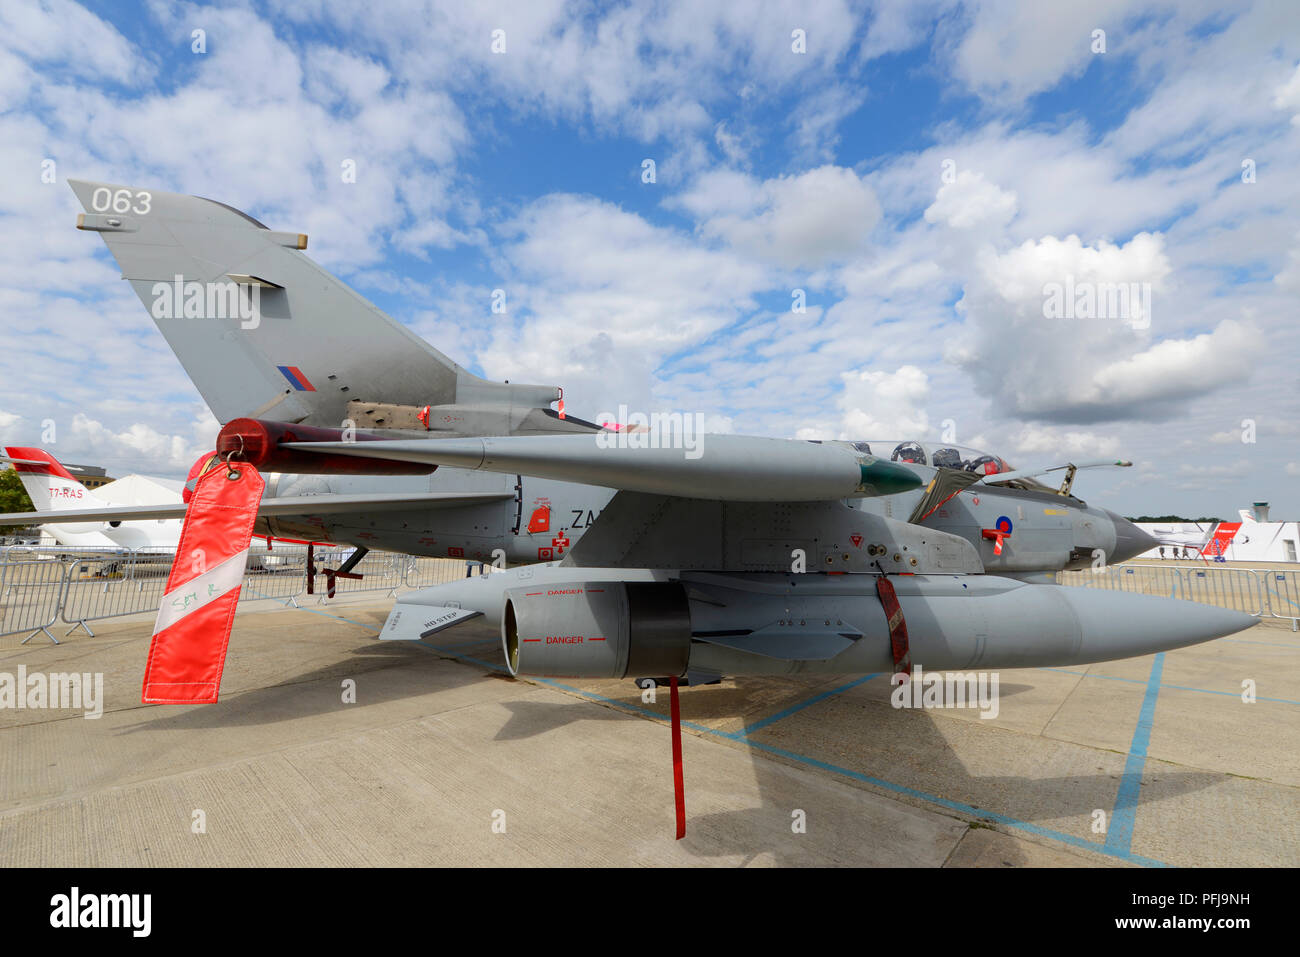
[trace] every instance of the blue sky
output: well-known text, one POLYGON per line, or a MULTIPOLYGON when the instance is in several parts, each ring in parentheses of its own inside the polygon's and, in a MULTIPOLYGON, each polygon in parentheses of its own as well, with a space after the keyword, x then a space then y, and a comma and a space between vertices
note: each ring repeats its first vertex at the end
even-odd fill
POLYGON ((1077 491, 1126 513, 1222 514, 1266 498, 1280 515, 1300 517, 1300 331, 1300 27, 1288 3, 1202 3, 764 2, 353 4, 316 0, 221 5, 17 0, 0 12, 0 305, 0 432, 9 443, 35 444, 52 421, 57 455, 123 472, 182 475, 217 426, 100 243, 71 228, 77 209, 66 176, 202 194, 246 211, 274 228, 310 233, 310 255, 455 359, 487 377, 563 385, 570 411, 589 416, 619 407, 704 413, 712 430, 804 437, 939 436, 944 429, 1024 465, 1114 455, 1139 463, 1132 471, 1090 474, 1077 491), (1044 316, 1044 290, 1068 277, 1083 284, 1136 283, 1151 289, 1150 323, 1044 316), (495 288, 507 292, 507 315, 490 313, 495 288), (806 291, 807 312, 791 312, 793 289, 806 291), (357 182, 342 182, 340 163, 355 160, 357 182), (643 160, 655 160, 656 183, 642 182, 643 160), (505 53, 492 52, 493 30, 505 30, 505 53))

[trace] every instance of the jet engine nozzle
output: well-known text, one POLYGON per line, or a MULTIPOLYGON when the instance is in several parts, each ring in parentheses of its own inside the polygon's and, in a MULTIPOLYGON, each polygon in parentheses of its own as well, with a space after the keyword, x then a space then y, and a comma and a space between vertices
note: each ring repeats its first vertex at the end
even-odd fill
POLYGON ((380 440, 377 436, 356 433, 352 430, 324 428, 249 418, 235 418, 224 425, 217 438, 216 451, 223 458, 228 454, 253 465, 260 471, 306 474, 377 475, 427 475, 436 469, 437 465, 386 459, 314 453, 282 447, 284 443, 301 442, 321 442, 347 444, 380 440))

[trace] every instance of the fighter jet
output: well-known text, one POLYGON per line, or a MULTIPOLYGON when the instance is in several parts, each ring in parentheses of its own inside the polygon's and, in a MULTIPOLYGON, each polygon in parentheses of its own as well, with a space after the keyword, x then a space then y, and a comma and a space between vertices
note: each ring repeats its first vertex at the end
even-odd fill
MULTIPOLYGON (((925 668, 987 668, 1074 664, 1147 654, 1240 631, 1256 620, 1236 612, 1155 597, 1065 588, 1043 583, 1055 571, 1124 561, 1155 544, 1136 526, 1071 494, 1079 462, 1017 471, 996 454, 917 441, 807 441, 711 434, 689 450, 669 434, 616 430, 566 415, 559 387, 495 383, 470 374, 308 259, 305 234, 274 231, 230 206, 197 197, 93 182, 71 181, 84 210, 77 228, 99 233, 222 426, 214 458, 275 474, 261 502, 256 533, 386 548, 411 554, 503 559, 516 568, 402 597, 380 637, 415 640, 479 615, 500 624, 507 660, 514 673, 559 676, 728 675, 925 668), (1067 473, 1059 489, 1036 481, 1055 468, 1067 473)), ((141 507, 130 518, 179 518, 176 509, 141 507)), ((69 521, 104 519, 105 509, 63 512, 69 521)))

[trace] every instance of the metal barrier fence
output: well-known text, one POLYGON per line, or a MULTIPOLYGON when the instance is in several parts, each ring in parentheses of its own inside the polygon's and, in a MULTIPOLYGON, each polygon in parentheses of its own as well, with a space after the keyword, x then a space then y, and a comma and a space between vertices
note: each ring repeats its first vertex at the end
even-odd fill
MULTIPOLYGON (((393 595, 403 585, 406 565, 405 556, 395 553, 371 551, 353 568, 351 573, 362 575, 360 579, 336 577, 334 582, 336 595, 375 591, 385 591, 393 595)), ((312 592, 324 598, 328 597, 329 577, 324 570, 340 568, 356 550, 351 548, 325 548, 316 550, 314 562, 317 567, 312 592)))
POLYGON ((408 560, 404 576, 404 585, 408 588, 424 588, 460 579, 484 572, 484 565, 480 562, 457 559, 432 559, 407 556, 408 560))
POLYGON ((1274 570, 1259 570, 1260 580, 1265 592, 1271 617, 1292 620, 1292 631, 1300 630, 1300 572, 1274 570))
POLYGON ((1176 568, 1164 566, 1138 566, 1117 565, 1078 571, 1067 571, 1058 573, 1058 583, 1065 585, 1098 588, 1167 597, 1179 597, 1181 582, 1176 568))
MULTIPOLYGON (((49 629, 61 620, 70 633, 80 628, 93 635, 89 622, 157 610, 175 555, 155 550, 132 552, 115 549, 63 549, 41 546, 18 560, 0 561, 0 637, 26 632, 24 643, 41 632, 54 641, 49 629)), ((1212 565, 1182 566, 1131 564, 1057 574, 1059 584, 1116 590, 1196 601, 1234 609, 1255 616, 1291 621, 1293 631, 1300 631, 1300 572, 1287 569, 1239 569, 1212 565)), ((250 548, 240 601, 274 600, 295 605, 308 592, 323 603, 329 598, 327 569, 339 569, 354 550, 321 547, 314 554, 316 573, 308 590, 306 547, 250 548)), ((423 588, 485 572, 483 563, 457 559, 434 559, 370 551, 353 570, 361 579, 334 577, 335 596, 383 591, 395 597, 400 589, 423 588)))
POLYGON ((25 643, 43 632, 54 644, 59 642, 48 629, 55 624, 58 617, 64 582, 64 568, 61 563, 50 561, 0 563, 0 636, 29 632, 21 643, 25 643))
POLYGON ((305 546, 282 546, 276 547, 257 546, 250 549, 240 596, 240 603, 271 598, 286 604, 296 604, 296 598, 305 592, 306 582, 307 550, 305 546))
MULTIPOLYGON (((120 616, 153 612, 159 607, 176 556, 173 551, 9 545, 0 556, 11 560, 0 561, 0 638, 27 631, 25 642, 40 632, 58 643, 49 629, 61 621, 69 635, 80 628, 93 637, 92 622, 120 616)), ((370 551, 351 572, 361 578, 334 576, 334 596, 330 596, 328 570, 338 570, 353 552, 353 548, 316 548, 313 557, 316 574, 308 584, 306 546, 281 545, 250 547, 240 595, 240 604, 267 599, 295 605, 308 593, 324 604, 331 597, 373 592, 396 596, 400 589, 415 589, 466 577, 483 564, 459 559, 420 558, 403 554, 370 551)))
POLYGON ((63 623, 70 626, 66 635, 80 628, 93 635, 89 621, 158 610, 175 555, 165 553, 147 552, 116 555, 87 555, 66 562, 63 599, 60 617, 63 623))
POLYGON ((1180 570, 1184 590, 1180 596, 1188 600, 1217 605, 1261 617, 1268 613, 1263 591, 1254 570, 1226 568, 1211 568, 1180 570))
MULTIPOLYGON (((0 562, 8 562, 42 560, 70 560, 75 557, 120 557, 134 554, 132 550, 114 546, 65 546, 55 543, 46 544, 11 544, 0 549, 0 562)), ((165 554, 170 554, 175 550, 160 550, 165 554)))

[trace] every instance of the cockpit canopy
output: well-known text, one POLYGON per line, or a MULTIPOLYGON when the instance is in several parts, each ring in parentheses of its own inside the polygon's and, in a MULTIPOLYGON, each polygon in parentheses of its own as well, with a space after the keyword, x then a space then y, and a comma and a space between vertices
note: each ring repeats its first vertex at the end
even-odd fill
POLYGON ((887 440, 861 440, 844 443, 856 450, 882 458, 914 464, 976 472, 983 475, 996 474, 1013 471, 1012 466, 1000 457, 968 447, 947 443, 887 440))

